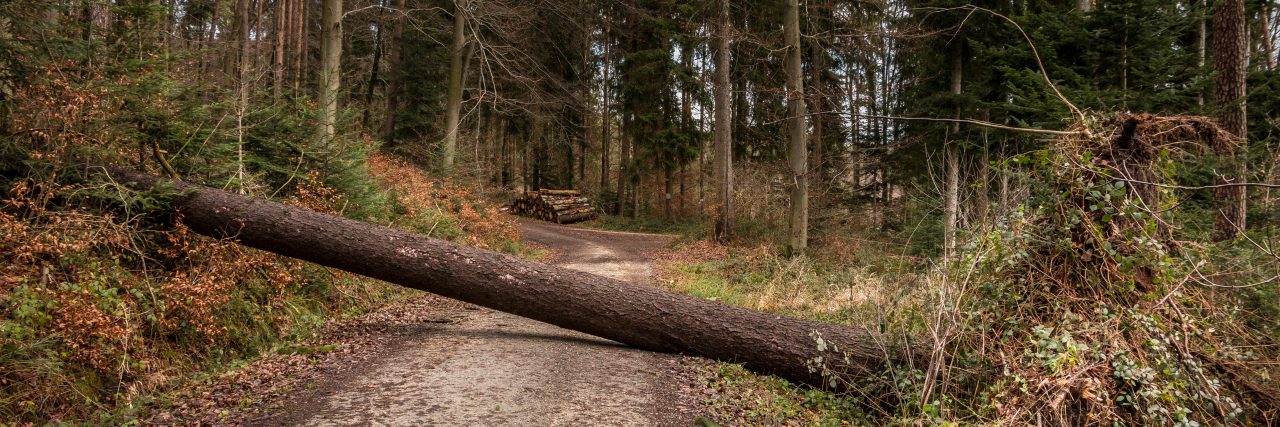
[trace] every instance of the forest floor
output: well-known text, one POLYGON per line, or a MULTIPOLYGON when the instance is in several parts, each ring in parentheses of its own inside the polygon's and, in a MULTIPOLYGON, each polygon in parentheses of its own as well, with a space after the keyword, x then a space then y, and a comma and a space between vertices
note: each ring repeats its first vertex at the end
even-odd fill
MULTIPOLYGON (((193 424, 282 426, 391 425, 541 425, 690 426, 696 416, 705 416, 707 393, 716 394, 699 380, 709 361, 637 350, 608 340, 426 294, 373 314, 370 320, 353 319, 333 326, 327 336, 288 354, 272 355, 233 372, 224 373, 172 402, 171 409, 150 420, 160 424, 193 424)), ((663 247, 673 236, 601 231, 565 227, 543 222, 521 221, 526 243, 547 250, 544 262, 638 283, 649 283, 651 271, 646 254, 663 247)))

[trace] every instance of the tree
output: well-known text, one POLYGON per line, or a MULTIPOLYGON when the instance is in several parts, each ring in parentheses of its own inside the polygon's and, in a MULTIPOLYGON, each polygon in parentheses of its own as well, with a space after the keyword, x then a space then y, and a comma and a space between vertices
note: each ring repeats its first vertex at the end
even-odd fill
POLYGON ((787 97, 789 132, 789 163, 792 177, 791 210, 789 223, 788 244, 793 254, 801 254, 807 247, 808 206, 807 126, 802 64, 802 54, 800 42, 798 0, 787 0, 784 12, 784 41, 786 45, 787 79, 787 97))
MULTIPOLYGON (((907 355, 883 346, 883 339, 864 329, 781 316, 522 259, 504 254, 287 205, 177 181, 167 181, 180 195, 172 199, 171 210, 180 213, 183 224, 197 233, 218 238, 234 238, 240 244, 441 295, 605 338, 647 350, 700 356, 743 364, 746 368, 821 387, 834 383, 828 374, 872 375, 888 361, 912 360, 907 355)), ((106 169, 117 181, 132 183, 136 190, 147 191, 161 181, 159 177, 119 168, 106 169)))
POLYGON ((446 125, 443 153, 443 169, 447 172, 452 169, 456 152, 462 90, 463 59, 465 47, 465 21, 464 17, 468 6, 468 0, 455 0, 453 35, 451 51, 451 65, 449 78, 446 125))
POLYGON ((731 26, 729 0, 720 0, 720 21, 718 25, 716 40, 714 82, 714 115, 715 119, 714 138, 714 163, 713 167, 718 207, 715 229, 716 240, 722 244, 727 244, 734 234, 735 222, 733 206, 732 131, 730 112, 730 98, 731 88, 729 79, 730 69, 729 61, 730 51, 731 26))
MULTIPOLYGON (((1218 74, 1215 78, 1213 87, 1216 106, 1219 110, 1217 120, 1220 126, 1243 141, 1246 136, 1245 84, 1248 44, 1245 22, 1245 9, 1244 0, 1225 0, 1214 7, 1213 20, 1213 59, 1214 69, 1218 74)), ((1214 200, 1219 204, 1213 241, 1233 240, 1246 227, 1245 186, 1217 188, 1214 193, 1214 200)), ((1228 164, 1222 169, 1225 173, 1215 179, 1215 184, 1235 183, 1242 181, 1244 169, 1243 159, 1237 159, 1235 152, 1238 147, 1234 145, 1216 144, 1212 148, 1220 161, 1228 164)))
MULTIPOLYGON (((944 216, 944 248, 948 251, 954 250, 956 246, 956 228, 958 224, 959 204, 959 162, 960 152, 957 141, 960 129, 959 123, 954 123, 950 128, 949 134, 944 144, 945 148, 946 180, 944 216)), ((950 74, 951 94, 958 98, 962 93, 963 61, 963 38, 957 35, 951 44, 951 67, 950 74)), ((961 110, 958 105, 955 110, 955 118, 960 119, 961 110)))
POLYGON ((322 12, 321 57, 318 99, 320 110, 319 140, 322 145, 331 142, 334 137, 341 77, 342 32, 342 0, 324 0, 322 12))
POLYGON ((394 141, 394 133, 398 108, 400 80, 401 51, 403 34, 403 26, 406 12, 405 7, 405 0, 397 0, 393 12, 396 16, 392 32, 391 44, 389 48, 390 57, 389 62, 387 98, 386 117, 383 129, 384 141, 390 146, 394 141))

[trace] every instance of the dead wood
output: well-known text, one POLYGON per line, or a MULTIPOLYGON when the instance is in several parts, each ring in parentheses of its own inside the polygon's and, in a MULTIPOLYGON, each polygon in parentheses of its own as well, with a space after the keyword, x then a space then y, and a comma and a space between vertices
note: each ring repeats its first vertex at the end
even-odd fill
MULTIPOLYGON (((862 329, 786 317, 679 294, 518 258, 513 256, 206 187, 165 179, 177 192, 170 205, 189 229, 210 237, 232 239, 244 245, 572 329, 647 350, 698 356, 742 364, 749 369, 812 385, 826 384, 823 365, 835 372, 862 378, 881 371, 886 360, 907 360, 911 355, 888 349, 879 336, 862 329)), ((126 169, 101 167, 116 181, 141 191, 154 187, 162 178, 126 169)))

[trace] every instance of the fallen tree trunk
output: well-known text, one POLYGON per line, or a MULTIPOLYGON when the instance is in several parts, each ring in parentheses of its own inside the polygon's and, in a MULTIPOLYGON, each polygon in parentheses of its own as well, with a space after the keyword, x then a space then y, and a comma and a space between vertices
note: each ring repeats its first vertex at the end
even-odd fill
MULTIPOLYGON (((823 368, 860 376, 879 372, 886 360, 900 359, 881 345, 876 336, 865 330, 780 316, 562 268, 460 244, 210 188, 165 179, 177 190, 171 204, 185 226, 204 236, 233 239, 244 245, 389 282, 594 335, 646 350, 699 356, 743 364, 746 368, 813 385, 824 385, 823 368), (826 362, 813 370, 815 360, 826 362)), ((125 169, 105 168, 114 179, 138 190, 150 189, 162 178, 125 169)))

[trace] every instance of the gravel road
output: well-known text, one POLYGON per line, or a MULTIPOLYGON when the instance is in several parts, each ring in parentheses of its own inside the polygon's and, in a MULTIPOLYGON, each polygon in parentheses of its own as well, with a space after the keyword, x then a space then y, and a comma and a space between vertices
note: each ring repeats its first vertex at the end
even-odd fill
MULTIPOLYGON (((636 350, 607 340, 489 309, 453 312, 450 323, 426 323, 406 332, 389 350, 370 362, 301 392, 273 415, 249 424, 267 426, 588 426, 691 426, 696 409, 692 398, 680 392, 680 357, 636 350)), ((557 265, 639 283, 648 283, 650 268, 641 251, 660 248, 671 236, 608 232, 565 227, 543 222, 522 221, 520 226, 528 241, 554 250, 551 260, 557 265)))

